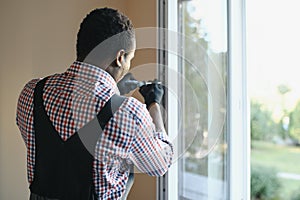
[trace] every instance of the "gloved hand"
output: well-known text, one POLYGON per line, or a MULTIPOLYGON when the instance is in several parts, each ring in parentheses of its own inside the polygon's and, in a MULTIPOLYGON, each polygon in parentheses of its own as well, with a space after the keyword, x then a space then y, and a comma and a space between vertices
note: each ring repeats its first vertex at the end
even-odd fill
POLYGON ((126 84, 126 81, 131 80, 137 80, 133 77, 132 73, 127 73, 117 84, 117 86, 119 90, 121 95, 122 95, 126 94, 135 89, 138 87, 136 84, 126 84))
POLYGON ((145 103, 148 109, 151 104, 155 102, 159 104, 160 104, 164 93, 164 90, 162 85, 157 83, 157 80, 152 83, 153 84, 148 84, 141 87, 140 86, 139 92, 141 93, 145 100, 145 103))

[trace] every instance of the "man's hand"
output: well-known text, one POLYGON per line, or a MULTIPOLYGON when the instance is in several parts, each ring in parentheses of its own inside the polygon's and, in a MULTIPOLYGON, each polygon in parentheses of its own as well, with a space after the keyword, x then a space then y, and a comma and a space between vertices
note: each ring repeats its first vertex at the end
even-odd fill
POLYGON ((127 94, 131 91, 137 88, 139 86, 136 84, 127 84, 126 82, 130 80, 134 80, 134 81, 136 80, 131 73, 127 73, 117 84, 117 86, 119 90, 121 95, 127 94))
POLYGON ((157 83, 157 81, 156 81, 152 83, 154 84, 143 85, 145 86, 140 87, 139 92, 141 93, 145 100, 145 105, 146 103, 148 110, 152 103, 156 103, 160 104, 164 93, 164 90, 162 85, 157 83))

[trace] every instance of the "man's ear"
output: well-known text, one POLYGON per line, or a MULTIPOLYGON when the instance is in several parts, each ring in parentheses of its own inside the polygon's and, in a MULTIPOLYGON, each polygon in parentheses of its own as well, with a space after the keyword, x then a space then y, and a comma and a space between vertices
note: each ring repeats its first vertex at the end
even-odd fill
POLYGON ((125 56, 124 58, 125 54, 125 51, 122 49, 118 51, 117 54, 116 59, 116 63, 118 67, 122 67, 122 66, 125 61, 125 56))

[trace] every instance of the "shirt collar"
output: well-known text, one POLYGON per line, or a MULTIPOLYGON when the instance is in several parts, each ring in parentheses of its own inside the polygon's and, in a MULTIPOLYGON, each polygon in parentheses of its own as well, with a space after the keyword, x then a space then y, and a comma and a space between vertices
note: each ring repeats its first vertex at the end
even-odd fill
POLYGON ((69 73, 84 79, 91 81, 91 83, 93 83, 100 82, 98 83, 103 84, 107 87, 112 88, 118 91, 116 82, 113 78, 109 73, 98 67, 90 64, 77 61, 76 61, 67 69, 67 73, 69 73))

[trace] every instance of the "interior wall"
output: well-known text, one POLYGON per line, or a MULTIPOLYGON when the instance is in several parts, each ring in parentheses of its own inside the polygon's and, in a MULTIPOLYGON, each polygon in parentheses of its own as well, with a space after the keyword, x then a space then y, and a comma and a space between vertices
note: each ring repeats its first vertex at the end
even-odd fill
MULTIPOLYGON (((131 18, 136 27, 151 26, 156 26, 156 9, 155 0, 140 1, 136 0, 56 0, 49 1, 31 0, 24 1, 17 0, 0 0, 0 24, 1 30, 0 45, 0 94, 1 92, 0 102, 0 200, 23 199, 28 199, 29 191, 27 182, 26 163, 26 150, 25 146, 15 122, 16 105, 18 96, 25 83, 33 78, 42 77, 50 74, 62 72, 75 60, 75 52, 76 35, 82 18, 93 8, 106 6, 116 8, 122 11, 131 18)), ((150 178, 145 175, 137 175, 135 184, 130 195, 129 199, 155 199, 155 178, 150 178)), ((137 66, 149 62, 155 62, 155 51, 150 50, 138 51, 132 65, 137 66)), ((139 70, 134 70, 134 75, 139 79, 152 79, 155 75, 155 67, 146 68, 144 67, 139 70)))

